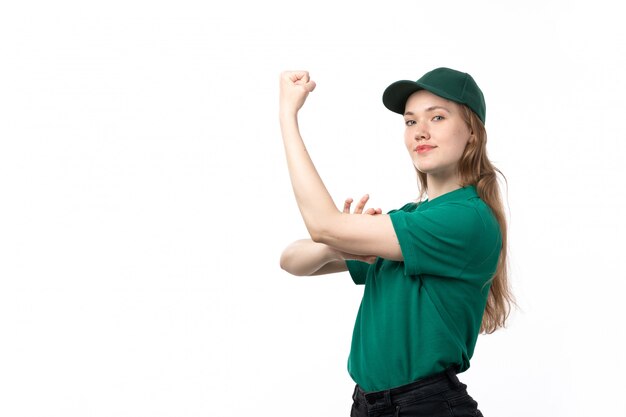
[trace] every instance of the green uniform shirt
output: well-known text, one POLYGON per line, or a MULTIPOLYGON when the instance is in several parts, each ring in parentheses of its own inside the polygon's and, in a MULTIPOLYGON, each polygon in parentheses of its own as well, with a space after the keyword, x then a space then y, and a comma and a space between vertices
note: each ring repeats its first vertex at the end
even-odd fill
POLYGON ((443 371, 456 363, 462 372, 469 368, 480 327, 490 285, 486 284, 495 272, 501 248, 501 236, 499 226, 489 207, 478 196, 474 186, 468 186, 420 203, 411 203, 389 213, 403 254, 404 262, 397 262, 379 258, 372 265, 358 261, 347 261, 348 268, 355 284, 365 284, 364 294, 355 324, 348 367, 351 377, 366 391, 384 390, 407 384, 426 376, 443 371))

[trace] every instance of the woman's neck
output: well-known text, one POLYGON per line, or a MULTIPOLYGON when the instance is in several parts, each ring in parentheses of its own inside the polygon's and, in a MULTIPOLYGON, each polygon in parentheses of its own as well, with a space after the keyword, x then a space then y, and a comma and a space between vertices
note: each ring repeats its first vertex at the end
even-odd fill
POLYGON ((455 190, 462 188, 460 184, 461 183, 460 178, 456 177, 441 178, 436 176, 428 175, 427 180, 428 189, 427 192, 429 200, 432 200, 442 195, 455 190))

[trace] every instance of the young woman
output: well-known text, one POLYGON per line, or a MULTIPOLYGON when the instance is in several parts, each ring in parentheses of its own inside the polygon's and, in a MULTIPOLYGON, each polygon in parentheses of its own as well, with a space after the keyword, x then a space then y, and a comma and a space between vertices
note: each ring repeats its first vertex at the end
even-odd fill
POLYGON ((356 383, 351 416, 481 416, 476 403, 455 375, 468 369, 479 332, 490 333, 505 325, 512 299, 507 282, 506 253, 506 222, 496 176, 497 170, 486 157, 485 104, 482 92, 469 74, 446 68, 436 68, 415 81, 397 81, 383 92, 383 103, 389 110, 403 115, 405 127, 404 141, 418 176, 421 193, 417 203, 409 203, 384 215, 380 209, 365 209, 368 197, 364 196, 350 213, 352 199, 347 199, 342 211, 337 209, 308 154, 299 131, 297 113, 316 86, 306 71, 284 72, 280 82, 280 124, 293 191, 310 238, 291 243, 281 255, 281 267, 294 275, 313 275, 348 271, 356 284, 365 284, 364 293, 355 324, 348 366, 349 373, 356 383))

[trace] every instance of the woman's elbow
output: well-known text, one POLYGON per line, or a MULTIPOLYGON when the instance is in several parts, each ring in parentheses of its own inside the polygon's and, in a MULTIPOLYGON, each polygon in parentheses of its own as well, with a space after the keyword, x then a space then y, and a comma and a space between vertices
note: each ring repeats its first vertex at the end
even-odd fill
POLYGON ((307 274, 303 272, 291 263, 284 263, 283 264, 282 259, 280 265, 282 269, 291 275, 296 276, 306 276, 307 274))
POLYGON ((307 230, 313 242, 319 243, 331 246, 340 239, 339 235, 346 230, 348 215, 344 213, 337 213, 339 212, 326 215, 322 215, 306 223, 307 230))
POLYGON ((289 248, 287 248, 281 253, 280 260, 280 265, 281 269, 286 270, 284 271, 290 272, 290 264, 291 266, 290 259, 290 253, 289 248))
POLYGON ((289 246, 282 252, 279 263, 281 269, 293 275, 299 276, 300 274, 297 268, 297 264, 295 261, 295 252, 291 246, 289 246))
POLYGON ((320 225, 316 225, 307 228, 311 239, 313 242, 318 243, 327 244, 329 241, 329 236, 328 229, 323 229, 320 225))

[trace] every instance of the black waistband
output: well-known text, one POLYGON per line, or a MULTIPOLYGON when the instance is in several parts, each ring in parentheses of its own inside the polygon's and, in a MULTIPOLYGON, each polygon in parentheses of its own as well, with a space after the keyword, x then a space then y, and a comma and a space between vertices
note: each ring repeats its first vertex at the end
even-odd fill
POLYGON ((441 381, 448 381, 452 387, 458 388, 461 384, 456 375, 458 368, 456 365, 448 368, 443 372, 432 375, 418 380, 409 384, 397 387, 387 390, 372 392, 365 392, 357 385, 355 389, 354 397, 363 397, 368 403, 373 404, 377 401, 384 398, 391 398, 399 396, 408 392, 411 392, 425 388, 441 381))

